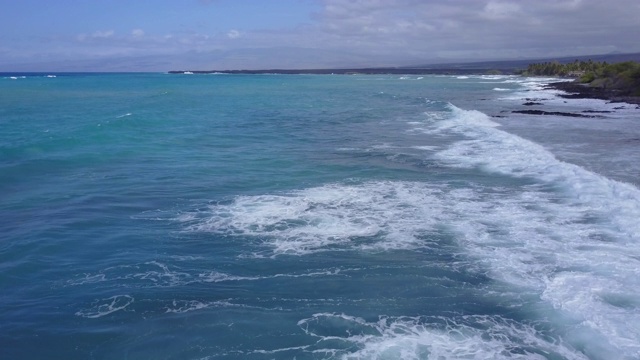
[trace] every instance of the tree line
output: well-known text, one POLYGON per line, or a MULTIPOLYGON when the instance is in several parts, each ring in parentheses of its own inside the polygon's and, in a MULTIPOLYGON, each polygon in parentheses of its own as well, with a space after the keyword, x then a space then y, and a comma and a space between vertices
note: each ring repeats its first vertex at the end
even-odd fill
POLYGON ((640 63, 633 61, 629 61, 611 64, 606 62, 582 61, 576 60, 573 62, 563 64, 557 61, 530 64, 526 69, 520 72, 521 75, 530 76, 567 76, 576 77, 579 82, 588 84, 595 87, 599 87, 616 90, 623 94, 635 96, 640 96, 640 63))
POLYGON ((602 62, 596 62, 590 59, 588 61, 576 60, 572 62, 563 64, 557 61, 528 64, 528 68, 520 72, 522 75, 529 76, 567 76, 580 73, 584 74, 590 72, 595 72, 610 65, 606 61, 602 62))

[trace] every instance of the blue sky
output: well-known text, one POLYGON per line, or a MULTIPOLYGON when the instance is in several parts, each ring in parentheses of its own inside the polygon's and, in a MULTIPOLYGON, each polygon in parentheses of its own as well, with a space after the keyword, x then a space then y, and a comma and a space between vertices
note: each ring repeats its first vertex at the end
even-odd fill
POLYGON ((173 69, 243 69, 410 65, 452 61, 457 62, 490 59, 510 59, 597 54, 613 52, 640 52, 640 43, 635 39, 640 31, 640 0, 539 0, 535 1, 495 0, 162 0, 0 0, 0 71, 165 71, 173 69))
POLYGON ((267 1, 246 0, 220 1, 189 0, 185 1, 169 0, 49 0, 1 0, 3 12, 1 27, 3 35, 12 34, 16 37, 30 37, 34 39, 47 35, 60 36, 74 36, 78 34, 112 30, 120 34, 128 34, 134 29, 141 29, 151 34, 162 35, 197 32, 211 35, 233 29, 258 30, 282 27, 289 28, 310 21, 311 13, 319 8, 319 3, 312 1, 289 0, 267 1))

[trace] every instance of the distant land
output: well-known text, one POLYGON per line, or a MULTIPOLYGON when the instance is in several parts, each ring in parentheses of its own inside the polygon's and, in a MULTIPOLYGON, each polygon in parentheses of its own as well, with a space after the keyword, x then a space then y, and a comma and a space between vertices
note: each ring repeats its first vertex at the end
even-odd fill
POLYGON ((420 75, 429 74, 452 75, 485 74, 515 74, 527 68, 528 64, 535 63, 557 61, 561 63, 568 63, 577 60, 583 60, 604 61, 612 63, 627 61, 640 61, 640 53, 618 54, 619 53, 610 54, 583 56, 573 56, 557 58, 545 58, 510 60, 452 63, 430 64, 412 66, 394 67, 350 68, 322 69, 262 69, 252 70, 248 69, 220 70, 173 70, 168 72, 172 74, 216 74, 335 74, 348 75, 357 74, 389 74, 420 75))
MULTIPOLYGON (((416 75, 429 74, 474 74, 488 72, 495 69, 437 68, 391 67, 383 67, 379 68, 347 68, 325 69, 271 69, 249 70, 178 70, 168 71, 172 74, 326 74, 345 75, 368 74, 392 74, 405 75, 412 74, 416 75)), ((506 72, 498 70, 501 74, 506 72)), ((513 72, 509 69, 509 73, 513 72)))

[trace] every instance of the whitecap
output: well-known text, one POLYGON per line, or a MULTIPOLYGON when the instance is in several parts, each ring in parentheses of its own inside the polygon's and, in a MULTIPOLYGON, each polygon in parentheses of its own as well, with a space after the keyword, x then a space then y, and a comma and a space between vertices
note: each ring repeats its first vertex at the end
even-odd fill
POLYGON ((117 295, 104 299, 95 301, 92 307, 85 309, 80 310, 75 313, 75 315, 87 318, 99 318, 121 310, 125 309, 134 302, 134 298, 129 295, 117 295))
POLYGON ((460 251, 468 256, 467 270, 486 273, 491 279, 535 292, 558 312, 540 315, 551 318, 568 317, 577 324, 571 334, 580 334, 614 357, 640 352, 640 314, 635 306, 640 300, 640 222, 640 191, 631 185, 611 180, 575 165, 560 161, 542 146, 501 130, 500 125, 479 111, 469 111, 450 106, 448 111, 429 114, 426 131, 434 135, 465 137, 433 155, 433 159, 445 166, 480 170, 527 183, 516 189, 469 184, 463 187, 422 182, 392 181, 342 182, 272 194, 238 196, 225 202, 211 205, 205 211, 199 210, 185 225, 185 231, 209 232, 232 238, 253 238, 261 249, 255 251, 264 256, 301 255, 331 251, 380 251, 427 248, 444 233, 453 235, 460 251))
POLYGON ((188 226, 188 231, 204 231, 219 232, 234 236, 267 236, 266 245, 272 248, 273 255, 289 254, 300 255, 320 251, 360 248, 373 250, 413 248, 421 243, 420 234, 434 226, 432 210, 420 204, 438 203, 437 188, 429 189, 418 183, 386 182, 371 182, 360 185, 350 185, 332 184, 316 188, 311 188, 279 195, 239 196, 231 204, 210 206, 210 215, 188 226))
POLYGON ((172 305, 167 307, 166 313, 184 313, 198 310, 205 309, 216 303, 214 302, 203 302, 195 300, 188 300, 190 301, 182 300, 173 300, 172 305))
POLYGON ((632 306, 640 297, 640 222, 640 191, 631 185, 611 180, 575 165, 559 161, 542 146, 501 130, 500 125, 481 112, 464 110, 451 106, 448 116, 435 115, 428 131, 435 135, 453 133, 466 137, 433 155, 435 159, 447 166, 482 170, 518 179, 528 179, 521 188, 513 189, 472 184, 462 188, 423 182, 395 181, 371 181, 359 183, 337 183, 276 194, 237 196, 228 202, 211 205, 208 210, 197 212, 195 219, 185 223, 187 231, 210 232, 231 237, 251 237, 260 242, 261 254, 269 256, 294 255, 298 256, 325 251, 380 251, 427 248, 444 232, 453 234, 460 249, 469 256, 468 269, 488 274, 493 279, 536 292, 559 312, 583 325, 575 333, 588 333, 587 328, 597 332, 603 337, 598 343, 614 355, 640 352, 640 313, 632 306), (590 289, 585 284, 604 284, 611 283, 610 288, 590 289))
POLYGON ((522 324, 497 316, 459 316, 450 318, 438 317, 395 317, 381 316, 375 323, 351 315, 332 313, 320 313, 299 321, 298 325, 304 333, 317 339, 316 344, 306 349, 315 353, 323 353, 337 355, 344 359, 521 359, 545 359, 552 357, 571 359, 587 359, 587 357, 560 339, 553 339, 530 325, 522 324))
POLYGON ((434 151, 438 149, 440 147, 434 146, 412 146, 411 148, 418 150, 430 151, 434 151))
MULTIPOLYGON (((352 270, 334 268, 321 271, 281 273, 257 276, 242 276, 221 272, 216 270, 196 271, 181 270, 177 266, 172 266, 156 261, 152 261, 144 263, 111 267, 94 274, 83 274, 64 282, 62 286, 76 286, 91 285, 99 283, 111 283, 115 286, 126 288, 156 288, 177 287, 191 284, 266 280, 278 278, 294 278, 328 276, 341 276, 340 272, 352 270)), ((170 256, 176 260, 182 262, 186 261, 199 260, 199 257, 189 256, 170 256)))
POLYGON ((491 171, 517 177, 530 176, 548 183, 561 185, 575 197, 576 202, 597 207, 605 207, 604 213, 608 214, 618 230, 629 240, 640 238, 640 223, 634 220, 640 217, 640 191, 632 185, 608 179, 576 165, 560 161, 542 146, 525 139, 496 128, 501 125, 490 120, 489 116, 477 111, 466 111, 452 106, 453 116, 448 120, 442 121, 435 126, 438 131, 448 130, 461 133, 473 139, 457 142, 447 149, 437 154, 437 158, 447 162, 449 166, 478 167, 491 171))
POLYGON ((491 268, 493 277, 514 284, 538 289, 543 299, 589 328, 601 333, 616 353, 640 353, 640 313, 634 308, 612 306, 608 298, 627 298, 626 303, 640 302, 640 221, 640 190, 632 185, 612 180, 573 164, 561 162, 542 146, 503 131, 484 114, 476 111, 467 111, 452 107, 452 117, 434 125, 436 131, 457 132, 470 138, 455 143, 448 148, 436 154, 436 158, 450 166, 482 169, 486 171, 518 178, 532 178, 557 190, 553 192, 523 192, 517 202, 493 200, 489 203, 492 209, 483 214, 476 214, 478 222, 470 222, 457 227, 462 241, 469 252, 487 261, 491 268), (502 240, 490 233, 491 229, 507 230, 509 236, 502 240))

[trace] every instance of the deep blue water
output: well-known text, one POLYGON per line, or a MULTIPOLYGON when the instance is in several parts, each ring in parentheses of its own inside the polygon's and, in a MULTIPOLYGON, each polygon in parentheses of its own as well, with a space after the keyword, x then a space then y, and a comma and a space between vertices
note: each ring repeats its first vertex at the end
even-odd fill
POLYGON ((565 100, 540 85, 551 80, 500 76, 378 76, 87 74, 1 74, 0 89, 0 359, 639 359, 640 355, 640 168, 640 111, 635 106, 594 100, 565 100), (596 113, 594 119, 512 114, 531 98, 544 103, 542 110, 596 113))

